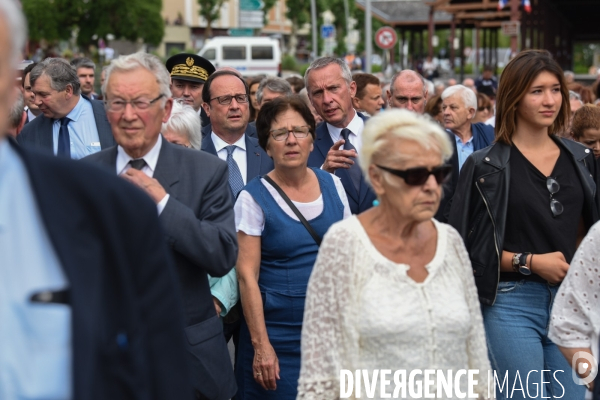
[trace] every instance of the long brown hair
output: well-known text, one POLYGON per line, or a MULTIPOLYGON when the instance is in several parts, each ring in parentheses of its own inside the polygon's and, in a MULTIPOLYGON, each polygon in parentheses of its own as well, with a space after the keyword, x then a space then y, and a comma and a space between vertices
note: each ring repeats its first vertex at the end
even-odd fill
POLYGON ((518 104, 525 95, 533 82, 541 72, 546 71, 555 75, 559 82, 562 97, 561 108, 554 122, 549 128, 548 133, 553 134, 562 132, 566 130, 570 115, 570 108, 569 95, 562 69, 547 50, 528 50, 521 52, 512 60, 508 63, 501 76, 497 93, 496 104, 496 112, 495 137, 497 142, 512 144, 512 136, 517 126, 517 115, 516 111, 518 104))

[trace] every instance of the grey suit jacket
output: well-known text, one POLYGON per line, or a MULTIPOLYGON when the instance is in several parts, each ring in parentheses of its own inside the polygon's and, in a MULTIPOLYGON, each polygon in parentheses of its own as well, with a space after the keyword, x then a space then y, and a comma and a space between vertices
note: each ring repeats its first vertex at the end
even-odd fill
MULTIPOLYGON (((30 122, 26 124, 21 132, 17 137, 17 142, 22 146, 28 148, 33 148, 54 154, 53 137, 53 126, 54 120, 46 117, 42 114, 30 122)), ((82 98, 91 103, 96 125, 98 132, 101 149, 105 149, 116 145, 103 103, 101 101, 91 100, 82 94, 82 98)))
MULTIPOLYGON (((219 400, 230 399, 236 392, 235 380, 222 330, 222 324, 215 311, 208 281, 207 273, 218 278, 228 273, 237 260, 237 243, 232 202, 228 181, 228 172, 226 163, 214 156, 201 151, 189 149, 172 144, 160 137, 162 145, 153 177, 158 180, 170 196, 159 218, 166 233, 166 240, 175 261, 183 293, 187 342, 193 376, 192 383, 203 399, 219 400)), ((117 146, 89 155, 83 159, 104 165, 116 174, 117 146)))

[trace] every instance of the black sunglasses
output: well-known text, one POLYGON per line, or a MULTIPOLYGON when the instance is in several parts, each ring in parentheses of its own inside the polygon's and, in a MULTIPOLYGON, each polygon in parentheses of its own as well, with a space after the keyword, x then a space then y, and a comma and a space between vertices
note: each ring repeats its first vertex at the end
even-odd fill
POLYGON ((556 199, 552 197, 560 190, 560 186, 557 180, 552 177, 548 177, 546 182, 548 191, 550 192, 550 207, 554 217, 556 217, 563 213, 564 209, 563 205, 556 199))
POLYGON ((430 170, 430 169, 424 167, 420 167, 403 170, 398 170, 385 167, 376 164, 377 167, 392 174, 403 178, 406 184, 413 186, 420 186, 426 183, 430 175, 434 175, 435 180, 439 185, 447 182, 452 172, 452 165, 444 165, 436 167, 430 170))

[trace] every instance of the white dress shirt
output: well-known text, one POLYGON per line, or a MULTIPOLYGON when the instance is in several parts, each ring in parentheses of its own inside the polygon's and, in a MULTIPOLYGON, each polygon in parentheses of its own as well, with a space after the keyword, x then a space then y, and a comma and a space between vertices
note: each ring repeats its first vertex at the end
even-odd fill
POLYGON ((0 139, 0 399, 65 400, 72 398, 72 350, 71 307, 64 304, 31 302, 31 295, 45 291, 55 291, 67 288, 69 284, 48 234, 38 207, 25 165, 6 140, 0 139))
MULTIPOLYGON (((156 167, 162 145, 162 135, 159 135, 158 139, 155 144, 147 154, 142 157, 147 164, 140 170, 149 177, 153 177, 156 167)), ((124 173, 132 167, 129 163, 133 158, 126 153, 124 149, 119 144, 117 147, 116 170, 118 176, 124 173)), ((170 196, 167 192, 165 196, 157 205, 158 214, 160 215, 166 205, 170 196)))
POLYGON ((35 116, 27 106, 26 109, 28 117, 28 122, 29 122, 33 121, 36 117, 36 114, 35 116))
MULTIPOLYGON (((233 153, 233 158, 236 162, 241 174, 245 186, 247 183, 247 159, 245 138, 245 134, 243 134, 238 141, 233 144, 236 148, 233 153)), ((230 145, 218 136, 213 132, 211 132, 211 138, 217 152, 218 157, 222 160, 226 161, 228 152, 227 153, 226 147, 230 145)))
MULTIPOLYGON (((354 117, 351 121, 345 128, 349 129, 353 133, 349 135, 349 140, 359 154, 362 146, 362 132, 364 128, 364 123, 363 119, 359 116, 356 110, 354 117)), ((326 123, 329 133, 334 144, 341 139, 340 135, 343 128, 339 128, 329 124, 330 123, 326 123)))

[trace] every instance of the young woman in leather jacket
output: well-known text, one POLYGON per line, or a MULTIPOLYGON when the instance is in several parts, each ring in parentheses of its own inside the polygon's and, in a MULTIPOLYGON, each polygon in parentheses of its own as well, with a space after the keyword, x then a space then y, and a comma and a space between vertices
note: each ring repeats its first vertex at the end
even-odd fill
POLYGON ((449 221, 461 234, 469 252, 482 309, 491 362, 500 383, 509 378, 502 392, 497 388, 497 398, 538 398, 550 396, 582 400, 586 389, 574 383, 571 377, 571 368, 547 336, 550 311, 560 282, 564 279, 577 246, 587 231, 599 218, 600 205, 596 188, 596 170, 593 152, 577 143, 554 135, 564 130, 570 114, 569 97, 561 68, 547 51, 530 50, 519 53, 503 71, 498 90, 496 108, 496 143, 472 154, 463 166, 452 204, 449 221))

